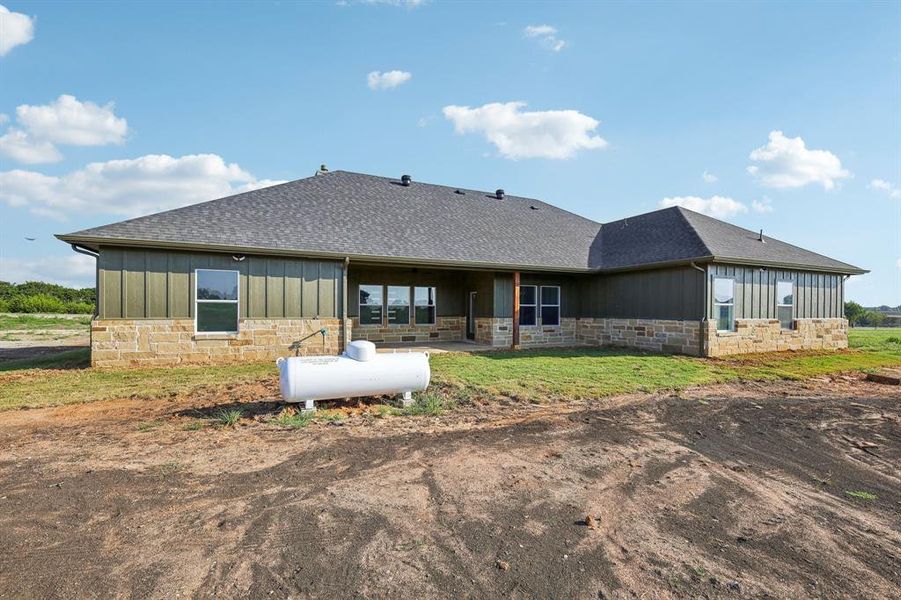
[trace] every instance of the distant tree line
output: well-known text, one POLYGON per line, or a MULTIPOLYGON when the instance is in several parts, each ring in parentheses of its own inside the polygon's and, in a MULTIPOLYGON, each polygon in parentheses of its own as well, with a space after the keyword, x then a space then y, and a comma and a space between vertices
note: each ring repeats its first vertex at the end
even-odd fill
POLYGON ((0 312, 27 313, 66 313, 89 314, 94 312, 96 297, 94 288, 71 288, 54 284, 33 281, 17 284, 0 281, 0 312))
POLYGON ((878 310, 868 309, 853 301, 847 301, 845 304, 845 317, 851 326, 861 326, 880 327, 886 322, 886 316, 885 312, 878 310))

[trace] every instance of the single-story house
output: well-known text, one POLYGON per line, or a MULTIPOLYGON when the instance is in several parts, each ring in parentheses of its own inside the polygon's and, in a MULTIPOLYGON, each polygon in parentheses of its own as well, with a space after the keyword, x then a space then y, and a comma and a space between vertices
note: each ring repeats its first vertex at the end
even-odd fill
POLYGON ((92 364, 98 366, 161 365, 266 359, 297 352, 303 354, 339 353, 349 340, 366 339, 379 343, 466 341, 500 349, 577 345, 603 345, 703 356, 791 349, 847 347, 847 321, 842 317, 845 280, 863 269, 677 206, 602 224, 534 199, 419 182, 323 169, 313 177, 56 237, 97 258, 97 313, 92 326, 92 364))

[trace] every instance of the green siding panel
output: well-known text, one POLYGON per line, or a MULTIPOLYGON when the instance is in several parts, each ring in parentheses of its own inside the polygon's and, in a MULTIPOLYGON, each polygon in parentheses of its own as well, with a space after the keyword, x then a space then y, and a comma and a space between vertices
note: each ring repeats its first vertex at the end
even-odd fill
POLYGON ((578 314, 585 317, 635 318, 687 320, 700 320, 703 314, 703 292, 704 274, 690 267, 679 268, 648 270, 589 276, 580 279, 577 297, 581 303, 578 314))
POLYGON ((715 264, 708 267, 711 280, 711 284, 708 288, 707 307, 707 315, 712 317, 712 278, 720 276, 734 278, 736 282, 735 303, 735 318, 776 318, 776 284, 780 281, 790 281, 794 283, 795 307, 795 318, 838 318, 843 316, 843 276, 838 274, 797 271, 774 270, 721 264, 715 264))
POLYGON ((99 259, 100 269, 98 296, 98 302, 99 314, 101 318, 122 318, 122 293, 123 253, 119 252, 101 254, 99 259))
POLYGON ((179 315, 193 317, 191 303, 192 293, 190 271, 190 256, 180 253, 170 253, 168 257, 168 272, 166 293, 168 298, 167 315, 179 315))
POLYGON ((318 308, 316 317, 331 314, 336 314, 336 305, 335 263, 331 262, 319 262, 318 308))
POLYGON ((147 318, 166 318, 168 314, 168 295, 167 291, 168 281, 168 254, 161 252, 148 252, 145 257, 146 265, 145 288, 145 302, 147 318))
POLYGON ((195 269, 207 268, 239 271, 240 314, 242 318, 266 318, 299 317, 303 314, 302 284, 314 310, 311 316, 336 317, 339 303, 341 264, 333 261, 313 261, 289 258, 248 256, 242 261, 236 261, 228 254, 172 252, 103 246, 100 250, 98 281, 98 305, 100 318, 194 318, 195 269), (324 280, 319 279, 320 269, 329 276, 324 280), (304 281, 305 265, 312 267, 304 281), (323 300, 322 312, 318 308, 320 296, 323 300))
POLYGON ((267 281, 267 259, 264 257, 254 257, 244 259, 248 263, 247 300, 247 318, 266 318, 267 299, 266 296, 267 291, 266 287, 267 281))
POLYGON ((285 268, 284 294, 285 300, 285 316, 288 318, 298 318, 302 316, 301 288, 303 273, 303 261, 286 261, 285 268))
POLYGON ((285 316, 285 292, 284 288, 285 266, 285 261, 281 259, 268 259, 267 264, 266 291, 266 317, 271 318, 281 318, 285 316))
POLYGON ((142 251, 130 250, 125 253, 123 264, 124 306, 123 317, 128 318, 142 318, 146 316, 145 309, 146 254, 142 251))
POLYGON ((306 318, 311 318, 316 317, 319 313, 319 261, 305 260, 303 266, 303 277, 301 287, 302 316, 306 318))

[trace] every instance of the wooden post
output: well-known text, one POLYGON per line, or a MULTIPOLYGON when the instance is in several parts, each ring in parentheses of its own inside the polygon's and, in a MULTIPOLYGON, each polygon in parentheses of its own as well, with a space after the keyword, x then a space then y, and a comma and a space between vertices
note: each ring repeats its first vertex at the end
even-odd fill
POLYGON ((512 348, 517 350, 520 346, 520 273, 517 271, 513 273, 513 301, 512 348))

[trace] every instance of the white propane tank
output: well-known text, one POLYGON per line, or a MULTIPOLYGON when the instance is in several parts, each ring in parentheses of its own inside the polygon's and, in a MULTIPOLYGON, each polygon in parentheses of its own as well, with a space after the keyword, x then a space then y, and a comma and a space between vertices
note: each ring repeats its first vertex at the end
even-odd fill
POLYGON ((280 387, 283 400, 287 402, 307 402, 307 408, 313 408, 312 401, 389 394, 401 394, 408 400, 411 392, 427 389, 430 379, 429 353, 418 352, 377 353, 373 342, 355 341, 349 344, 345 353, 339 356, 319 356, 278 358, 276 364, 280 372, 280 387))

